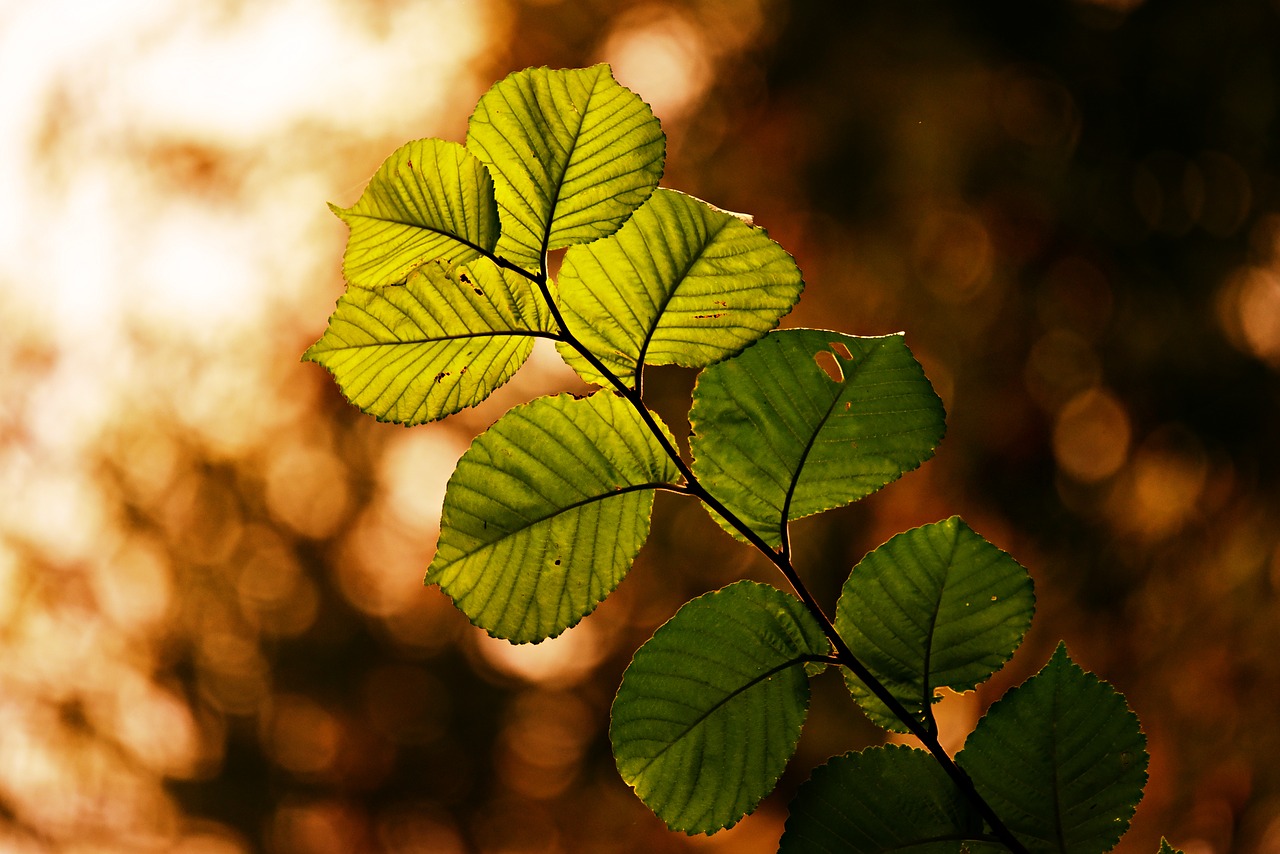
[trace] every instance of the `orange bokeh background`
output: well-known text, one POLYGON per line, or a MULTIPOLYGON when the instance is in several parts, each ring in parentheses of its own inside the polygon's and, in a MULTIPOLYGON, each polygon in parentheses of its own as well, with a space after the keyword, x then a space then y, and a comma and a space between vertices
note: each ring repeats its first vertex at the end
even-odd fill
MULTIPOLYGON (((765 563, 722 534, 699 507, 663 495, 650 541, 624 585, 591 617, 556 641, 517 648, 475 629, 421 578, 433 550, 445 482, 468 442, 514 402, 580 385, 548 347, 486 404, 441 423, 407 430, 359 415, 300 353, 320 335, 338 294, 345 229, 324 203, 351 204, 381 160, 406 139, 463 138, 470 108, 493 80, 528 65, 575 66, 603 61, 652 104, 669 137, 665 184, 753 216, 800 261, 808 287, 786 324, 876 335, 903 329, 949 409, 949 434, 935 460, 859 505, 796 524, 796 565, 830 608, 851 565, 894 532, 956 513, 1031 569, 1039 611, 1023 649, 988 685, 939 706, 947 745, 957 750, 987 704, 1040 667, 1061 637, 1077 659, 1125 692, 1149 735, 1152 779, 1123 851, 1152 851, 1162 833, 1189 852, 1280 851, 1280 731, 1270 723, 1280 694, 1280 183, 1280 5, 1259 0, 1206 4, 1064 0, 1028 10, 1017 4, 786 3, 781 0, 419 0, 0 3, 0 400, 0 850, 19 852, 761 852, 775 850, 793 791, 829 755, 882 740, 831 673, 817 680, 807 733, 777 792, 736 828, 706 838, 669 834, 617 778, 607 744, 608 705, 631 652, 687 598, 745 576, 778 583, 765 563)), ((645 385, 652 405, 681 433, 693 376, 660 368, 645 385)))

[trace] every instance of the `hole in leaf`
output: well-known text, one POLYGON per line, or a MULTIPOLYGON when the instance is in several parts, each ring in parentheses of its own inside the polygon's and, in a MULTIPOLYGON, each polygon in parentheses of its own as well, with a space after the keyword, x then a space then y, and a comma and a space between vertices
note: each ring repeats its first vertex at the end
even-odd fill
POLYGON ((557 566, 561 565, 561 559, 558 558, 554 560, 554 565, 557 566))
POLYGON ((833 381, 838 383, 842 383, 844 379, 843 371, 838 361, 833 353, 827 350, 823 350, 814 355, 815 360, 820 369, 833 381))
POLYGON ((834 352, 841 358, 845 360, 851 360, 852 356, 851 352, 846 345, 841 342, 838 341, 834 342, 829 342, 834 352))

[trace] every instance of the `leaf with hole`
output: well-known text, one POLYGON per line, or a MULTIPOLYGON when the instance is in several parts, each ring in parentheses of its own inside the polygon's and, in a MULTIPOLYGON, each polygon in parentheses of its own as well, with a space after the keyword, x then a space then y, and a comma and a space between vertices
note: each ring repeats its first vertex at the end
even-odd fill
POLYGON ((493 86, 480 100, 470 120, 466 147, 488 166, 494 178, 502 228, 497 254, 531 272, 541 272, 545 251, 591 241, 611 234, 651 195, 662 174, 665 157, 665 135, 648 105, 639 96, 617 83, 606 63, 583 69, 559 70, 538 67, 514 73, 493 86))
MULTIPOLYGON (((918 722, 924 723, 926 706, 935 701, 935 690, 944 687, 963 693, 987 679, 1012 656, 1031 623, 1035 601, 1032 582, 1024 567, 975 532, 958 517, 900 533, 865 557, 850 573, 838 602, 835 626, 854 654, 918 722)), ((909 729, 850 672, 845 672, 846 684, 866 713, 875 723, 901 733, 909 729)))
MULTIPOLYGON (((735 216, 677 191, 659 189, 613 236, 567 250, 558 279, 566 327, 617 376, 633 388, 641 364, 702 367, 736 353, 772 329, 797 301, 804 283, 794 259, 762 230, 735 216)), ((589 382, 607 386, 606 380, 567 344, 557 345, 567 362, 589 382)))
POLYGON ((1086 854, 1111 850, 1128 827, 1147 780, 1148 753, 1137 718, 1128 708, 1122 694, 1073 662, 1061 643, 1045 668, 996 702, 979 722, 955 761, 970 775, 978 791, 1029 851, 1086 854))
POLYGON ((943 405, 900 335, 864 338, 823 330, 797 329, 771 332, 738 355, 705 369, 696 383, 691 411, 693 472, 716 499, 745 522, 771 547, 782 543, 787 522, 856 501, 920 465, 932 455, 945 430, 943 405))
POLYGON ((404 285, 350 290, 340 298, 325 333, 302 357, 329 369, 347 400, 380 420, 412 425, 436 420, 478 403, 511 378, 529 356, 534 337, 554 337, 554 325, 545 304, 526 281, 482 258, 468 266, 456 268, 435 260, 420 267, 404 285))
POLYGON ((929 753, 902 745, 887 745, 844 754, 815 769, 795 795, 778 850, 779 854, 809 854, 813 852, 841 852, 845 854, 877 854, 900 851, 915 854, 954 854, 959 851, 989 854, 1008 851, 1005 847, 984 836, 982 819, 929 753))
POLYGON ((619 773, 649 807, 674 830, 708 833, 734 825, 772 790, 795 749, 808 710, 809 686, 806 666, 829 655, 830 647, 820 627, 798 599, 766 585, 743 581, 688 602, 638 650, 624 677, 613 706, 610 736, 619 773))
POLYGON ((407 143, 395 151, 377 170, 359 200, 351 208, 330 207, 351 228, 343 262, 344 277, 354 287, 374 287, 401 283, 414 270, 429 260, 440 259, 461 265, 493 250, 499 240, 499 221, 493 181, 484 165, 461 145, 436 139, 424 139, 407 143))
POLYGON ((425 580, 438 585, 473 622, 496 636, 517 642, 538 641, 561 633, 595 608, 621 581, 648 535, 654 490, 677 481, 679 472, 629 403, 611 393, 603 391, 583 400, 567 395, 541 398, 510 410, 474 442, 460 460, 447 486, 436 553, 425 580))

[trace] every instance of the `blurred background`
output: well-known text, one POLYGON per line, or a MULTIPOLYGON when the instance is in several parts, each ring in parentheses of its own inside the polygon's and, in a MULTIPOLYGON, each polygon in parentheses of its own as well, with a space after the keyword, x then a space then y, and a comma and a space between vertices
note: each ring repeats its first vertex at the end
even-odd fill
MULTIPOLYGON (((1031 569, 1039 611, 1023 649, 986 687, 942 704, 948 743, 957 749, 987 704, 1042 666, 1057 641, 1126 694, 1150 737, 1151 780, 1123 852, 1153 851, 1161 833, 1189 852, 1280 852, 1280 241, 1280 5, 1270 0, 1050 0, 1040 3, 525 0, 51 0, 0 3, 0 741, 0 850, 16 852, 766 852, 775 848, 794 789, 830 754, 881 741, 831 673, 817 680, 810 724, 778 791, 734 830, 694 839, 668 833, 616 776, 606 738, 609 702, 632 651, 687 598, 743 576, 779 581, 692 505, 661 495, 650 541, 624 585, 585 623, 555 641, 523 648, 487 638, 420 581, 433 550, 445 481, 468 442, 513 402, 577 385, 549 349, 481 409, 410 431, 359 415, 300 353, 321 334, 338 294, 345 229, 324 203, 352 204, 381 160, 403 141, 432 135, 461 141, 472 105, 494 79, 529 65, 576 66, 603 61, 652 104, 670 139, 665 183, 754 217, 797 257, 809 286, 786 324, 877 335, 903 329, 948 406, 950 432, 935 460, 862 504, 797 525, 797 565, 829 607, 851 565, 896 531, 957 513, 1031 569)), ((651 376, 652 403, 679 431, 693 377, 668 369, 651 376)))

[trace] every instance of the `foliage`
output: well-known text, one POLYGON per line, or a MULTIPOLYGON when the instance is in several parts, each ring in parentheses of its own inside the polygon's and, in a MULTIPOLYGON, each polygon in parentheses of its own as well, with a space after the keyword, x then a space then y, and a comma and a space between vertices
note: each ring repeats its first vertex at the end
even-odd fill
POLYGON ((513 408, 473 443, 449 480, 436 555, 427 574, 478 627, 514 642, 539 642, 577 623, 618 585, 647 537, 654 492, 661 489, 699 499, 722 527, 769 558, 798 595, 743 581, 689 602, 636 653, 615 699, 610 734, 619 773, 672 829, 709 833, 735 824, 769 793, 794 751, 808 708, 808 679, 830 664, 842 667, 852 696, 874 722, 917 737, 925 748, 877 747, 835 758, 800 789, 781 842, 783 851, 1106 851, 1119 841, 1141 797, 1147 765, 1144 736, 1121 696, 1058 650, 1043 670, 991 707, 955 761, 941 747, 931 709, 940 687, 966 692, 990 677, 1019 646, 1035 609, 1031 578, 1023 567, 956 518, 904 532, 867 556, 848 576, 833 622, 822 612, 792 565, 789 522, 861 499, 932 457, 945 429, 943 406, 901 335, 866 339, 828 330, 773 330, 798 299, 804 282, 790 255, 747 219, 658 186, 666 139, 648 106, 601 65, 578 70, 531 69, 511 75, 480 98, 464 146, 437 140, 412 141, 387 158, 356 205, 337 212, 352 228, 343 266, 349 283, 324 335, 304 356, 330 370, 347 399, 376 418, 411 425, 437 420, 483 400, 525 362, 535 337, 548 338, 584 381, 603 387, 589 397, 553 396, 513 408), (644 401, 644 369, 662 363, 701 368, 690 412, 690 461, 644 401), (557 283, 547 273, 547 251, 568 247, 557 283))

